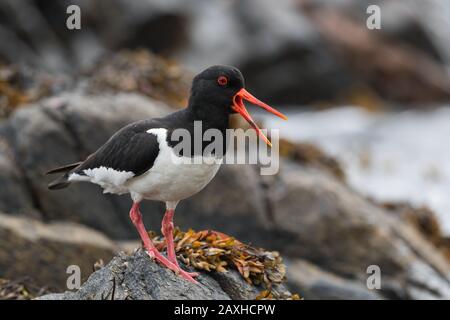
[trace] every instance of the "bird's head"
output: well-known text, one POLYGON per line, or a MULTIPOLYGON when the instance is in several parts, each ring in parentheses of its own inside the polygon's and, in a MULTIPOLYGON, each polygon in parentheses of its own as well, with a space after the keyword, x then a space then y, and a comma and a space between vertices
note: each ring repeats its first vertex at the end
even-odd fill
POLYGON ((192 84, 191 95, 189 103, 202 118, 221 117, 227 117, 231 114, 237 113, 242 116, 267 144, 271 145, 270 142, 253 120, 243 102, 247 101, 260 107, 283 119, 287 120, 287 117, 275 109, 264 103, 255 97, 246 90, 243 75, 237 68, 229 66, 212 66, 198 74, 194 79, 192 84))

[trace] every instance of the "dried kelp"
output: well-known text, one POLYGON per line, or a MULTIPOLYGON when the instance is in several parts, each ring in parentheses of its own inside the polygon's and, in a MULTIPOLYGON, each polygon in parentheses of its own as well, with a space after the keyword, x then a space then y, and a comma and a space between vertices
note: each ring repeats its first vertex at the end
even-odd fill
POLYGON ((276 300, 280 299, 287 300, 302 300, 302 298, 297 294, 293 294, 289 296, 282 295, 276 291, 267 290, 263 290, 256 296, 255 300, 276 300))
MULTIPOLYGON (((200 270, 222 272, 226 272, 227 268, 235 268, 249 284, 258 285, 264 285, 269 291, 273 284, 277 284, 285 281, 285 267, 278 252, 272 252, 246 245, 232 237, 216 231, 206 230, 197 232, 191 229, 186 232, 176 229, 174 232, 174 239, 176 251, 179 259, 187 265, 200 270)), ((153 233, 149 233, 159 250, 165 249, 165 240, 153 233)))

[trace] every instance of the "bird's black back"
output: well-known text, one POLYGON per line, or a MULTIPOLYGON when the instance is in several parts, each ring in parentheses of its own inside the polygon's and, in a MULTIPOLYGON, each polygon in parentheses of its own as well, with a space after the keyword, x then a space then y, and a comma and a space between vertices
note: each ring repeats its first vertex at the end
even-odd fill
MULTIPOLYGON (((226 149, 226 132, 228 120, 214 122, 197 119, 191 110, 187 108, 171 114, 163 118, 158 118, 139 121, 128 125, 117 132, 101 147, 76 168, 71 171, 71 173, 83 174, 84 170, 102 167, 111 168, 118 171, 125 171, 134 173, 136 177, 148 171, 153 166, 154 162, 158 155, 160 148, 156 135, 147 132, 148 130, 162 128, 167 130, 167 136, 166 141, 170 147, 176 146, 179 141, 172 139, 172 134, 175 129, 183 129, 187 131, 191 140, 191 149, 184 149, 178 156, 190 157, 197 155, 194 147, 195 143, 194 139, 199 137, 194 137, 194 125, 195 121, 201 121, 202 130, 201 132, 202 136, 206 130, 211 128, 220 130, 223 139, 222 143, 223 147, 222 153, 224 156, 226 149)), ((201 153, 211 141, 202 141, 201 153)))

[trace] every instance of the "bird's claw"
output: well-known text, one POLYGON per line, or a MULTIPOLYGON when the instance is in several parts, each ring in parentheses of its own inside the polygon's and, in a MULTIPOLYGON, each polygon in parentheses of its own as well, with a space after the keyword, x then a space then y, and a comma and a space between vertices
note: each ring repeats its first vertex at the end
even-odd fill
MULTIPOLYGON (((187 272, 179 268, 176 273, 186 280, 192 283, 197 284, 199 283, 193 278, 192 273, 187 272)), ((198 277, 198 274, 197 275, 198 277)))
POLYGON ((196 277, 200 274, 199 273, 193 272, 188 272, 184 270, 177 264, 175 264, 177 269, 173 270, 176 275, 180 276, 185 279, 193 283, 197 283, 197 281, 193 278, 196 277))
POLYGON ((192 283, 198 284, 198 282, 193 278, 199 275, 198 273, 191 273, 184 270, 176 263, 174 263, 170 261, 160 254, 156 253, 152 250, 147 248, 146 252, 149 257, 156 260, 163 265, 174 272, 175 274, 192 283))
POLYGON ((153 260, 155 259, 155 253, 152 251, 150 251, 146 250, 147 255, 153 260))
POLYGON ((187 274, 192 277, 194 278, 199 276, 199 273, 195 272, 189 272, 185 271, 186 273, 187 274))
POLYGON ((193 278, 199 276, 199 273, 195 272, 189 272, 182 269, 178 263, 176 259, 170 258, 169 257, 169 261, 173 263, 177 268, 177 270, 173 272, 175 272, 178 276, 181 273, 183 273, 193 278))

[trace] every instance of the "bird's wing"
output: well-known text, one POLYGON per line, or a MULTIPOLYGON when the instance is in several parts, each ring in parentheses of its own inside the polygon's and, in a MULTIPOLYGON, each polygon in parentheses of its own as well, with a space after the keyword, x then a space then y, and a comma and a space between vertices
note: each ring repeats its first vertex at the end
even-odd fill
POLYGON ((69 173, 84 175, 86 169, 94 169, 103 167, 112 169, 121 172, 131 172, 133 177, 138 176, 144 173, 152 167, 159 152, 159 145, 156 136, 146 131, 153 128, 159 128, 159 123, 156 121, 141 121, 129 125, 121 129, 115 134, 100 148, 76 168, 69 173))

